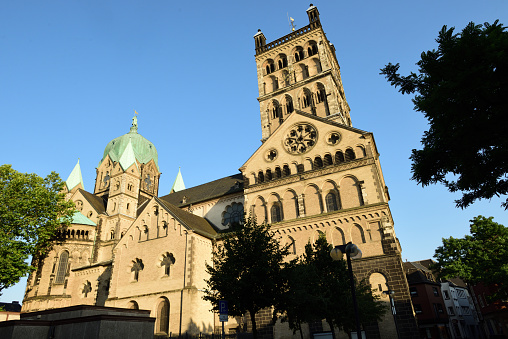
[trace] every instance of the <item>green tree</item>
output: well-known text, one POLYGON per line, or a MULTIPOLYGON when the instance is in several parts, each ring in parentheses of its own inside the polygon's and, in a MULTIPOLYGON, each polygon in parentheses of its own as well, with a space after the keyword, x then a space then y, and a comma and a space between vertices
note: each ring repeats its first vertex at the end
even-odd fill
POLYGON ((206 270, 210 277, 206 282, 209 290, 203 299, 211 302, 214 310, 218 311, 219 300, 228 300, 229 314, 233 316, 241 316, 249 312, 251 318, 253 337, 257 339, 257 329, 255 315, 262 309, 273 306, 286 287, 283 271, 285 266, 284 259, 289 254, 288 246, 281 247, 279 243, 274 237, 269 225, 262 224, 258 225, 254 218, 249 218, 243 226, 238 227, 236 231, 232 232, 225 237, 223 244, 218 246, 214 254, 213 265, 207 265, 206 270))
POLYGON ((498 286, 498 293, 494 297, 497 299, 505 299, 508 295, 508 228, 493 221, 493 217, 478 216, 471 220, 470 229, 471 235, 467 235, 463 238, 455 238, 451 237, 443 240, 443 245, 437 248, 434 256, 437 262, 434 266, 440 272, 439 275, 444 278, 450 278, 459 277, 469 283, 476 283, 481 282, 489 284, 494 284, 498 286))
MULTIPOLYGON (((282 303, 277 304, 277 313, 282 315, 282 319, 288 322, 291 329, 301 331, 301 322, 308 323, 325 319, 331 328, 337 328, 347 331, 356 331, 352 299, 350 290, 349 275, 345 260, 334 261, 329 254, 333 247, 324 237, 319 237, 313 245, 309 243, 306 245, 304 254, 297 264, 291 265, 288 269, 294 271, 289 276, 289 288, 282 299, 282 303)), ((360 320, 364 325, 380 319, 385 310, 382 303, 377 302, 377 297, 373 295, 370 287, 364 280, 355 284, 358 303, 360 320)), ((331 335, 335 337, 333 330, 331 335)))
MULTIPOLYGON (((455 201, 458 207, 465 208, 478 199, 487 199, 508 193, 508 135, 505 131, 508 102, 508 33, 504 27, 496 21, 492 24, 476 25, 471 21, 459 34, 454 34, 454 28, 443 27, 436 40, 438 44, 437 50, 430 50, 421 54, 421 60, 417 62, 418 73, 411 72, 408 76, 402 76, 398 73, 399 65, 389 63, 380 71, 394 87, 398 87, 402 94, 415 94, 413 101, 415 110, 423 113, 429 123, 429 130, 425 132, 421 140, 423 148, 419 150, 414 149, 410 158, 412 162, 412 179, 424 186, 431 184, 442 183, 452 192, 462 192, 462 197, 455 201)), ((502 205, 508 209, 508 198, 502 205)))
POLYGON ((31 255, 33 264, 44 258, 51 249, 57 237, 57 231, 63 225, 68 225, 74 212, 74 203, 65 200, 62 191, 64 184, 57 174, 53 172, 44 179, 35 174, 20 173, 12 169, 11 165, 1 165, 0 170, 0 292, 4 289, 17 283, 21 277, 33 271, 35 267, 26 262, 31 255))

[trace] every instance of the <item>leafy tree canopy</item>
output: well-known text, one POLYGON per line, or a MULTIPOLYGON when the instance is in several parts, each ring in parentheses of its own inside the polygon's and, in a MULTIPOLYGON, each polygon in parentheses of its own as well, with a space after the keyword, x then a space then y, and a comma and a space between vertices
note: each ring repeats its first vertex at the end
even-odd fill
MULTIPOLYGON (((284 321, 288 321, 290 328, 295 331, 300 329, 302 321, 308 323, 325 319, 331 328, 335 327, 347 331, 355 330, 355 323, 348 271, 345 260, 334 261, 329 254, 333 247, 324 237, 319 237, 314 244, 306 244, 305 252, 298 262, 291 265, 287 268, 289 278, 287 291, 276 308, 284 321)), ((379 320, 385 310, 384 306, 372 292, 370 286, 364 281, 356 282, 356 292, 359 309, 360 321, 364 324, 379 320)))
MULTIPOLYGON (((402 94, 415 94, 413 101, 415 110, 423 113, 429 123, 429 130, 425 132, 421 140, 423 148, 419 150, 414 149, 410 158, 412 162, 412 179, 424 186, 431 184, 442 183, 452 192, 462 192, 462 197, 456 201, 457 207, 465 208, 478 199, 487 199, 508 193, 508 135, 505 130, 508 105, 508 33, 504 27, 496 21, 492 24, 477 25, 471 22, 458 34, 454 34, 454 28, 443 27, 437 38, 438 49, 421 53, 421 60, 417 62, 418 72, 403 76, 398 73, 399 65, 389 63, 380 71, 394 87, 398 87, 402 94)), ((502 205, 508 209, 508 198, 502 205)))
POLYGON ((33 266, 27 263, 29 256, 33 257, 32 262, 36 262, 48 253, 57 237, 57 230, 63 225, 69 225, 74 211, 74 203, 65 200, 62 190, 65 184, 54 171, 44 179, 35 174, 20 173, 12 169, 11 165, 1 165, 0 170, 0 292, 4 289, 15 284, 24 276, 34 270, 33 266))
POLYGON ((213 266, 207 264, 206 269, 210 276, 207 282, 209 290, 203 299, 211 302, 214 310, 218 311, 219 300, 228 300, 229 314, 233 316, 241 316, 249 312, 251 317, 253 336, 257 339, 257 332, 255 314, 265 308, 273 306, 284 291, 286 284, 282 271, 285 266, 284 259, 289 253, 288 246, 281 247, 279 243, 270 230, 270 226, 264 224, 258 225, 254 219, 250 218, 237 231, 230 233, 216 249, 213 260, 213 266))
POLYGON ((471 235, 467 235, 463 238, 455 238, 451 237, 443 240, 443 245, 437 248, 434 256, 436 260, 435 268, 439 270, 441 277, 446 278, 460 277, 467 282, 472 283, 476 283, 480 282, 497 285, 499 288, 498 294, 494 298, 505 299, 508 295, 508 228, 493 221, 493 217, 485 218, 487 217, 479 216, 471 220, 470 229, 471 235))

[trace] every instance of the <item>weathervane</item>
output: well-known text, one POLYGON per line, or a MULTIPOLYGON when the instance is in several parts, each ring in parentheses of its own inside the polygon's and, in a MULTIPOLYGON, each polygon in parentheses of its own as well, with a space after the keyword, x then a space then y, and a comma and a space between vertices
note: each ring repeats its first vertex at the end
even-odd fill
POLYGON ((291 16, 290 18, 288 13, 287 12, 288 17, 288 21, 291 28, 292 33, 293 32, 295 31, 295 27, 294 20, 291 16))
POLYGON ((133 118, 132 119, 132 126, 137 128, 138 127, 137 120, 137 116, 138 114, 136 110, 134 110, 135 114, 133 118))

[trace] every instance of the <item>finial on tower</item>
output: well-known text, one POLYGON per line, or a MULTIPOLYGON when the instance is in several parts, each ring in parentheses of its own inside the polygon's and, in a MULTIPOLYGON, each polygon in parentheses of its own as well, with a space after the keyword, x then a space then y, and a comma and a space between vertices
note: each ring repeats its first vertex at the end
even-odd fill
POLYGON ((294 18, 288 16, 290 15, 287 13, 289 25, 290 25, 291 32, 294 32, 295 30, 294 18))
POLYGON ((133 118, 132 119, 132 127, 130 129, 131 132, 137 132, 138 126, 137 120, 137 116, 138 114, 136 110, 134 110, 135 114, 133 118))

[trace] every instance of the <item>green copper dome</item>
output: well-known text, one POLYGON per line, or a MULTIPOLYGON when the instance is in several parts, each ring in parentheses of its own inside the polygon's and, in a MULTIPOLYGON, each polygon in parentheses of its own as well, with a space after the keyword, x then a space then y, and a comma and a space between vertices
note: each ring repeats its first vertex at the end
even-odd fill
MULTIPOLYGON (((112 160, 116 162, 119 162, 126 151, 129 153, 133 151, 135 159, 144 164, 148 163, 152 159, 153 159, 158 169, 158 156, 157 151, 154 145, 144 137, 137 133, 137 120, 134 116, 132 126, 129 133, 116 138, 109 142, 106 147, 102 158, 99 164, 100 164, 108 154, 112 160)), ((130 156, 126 158, 131 158, 130 156)))

